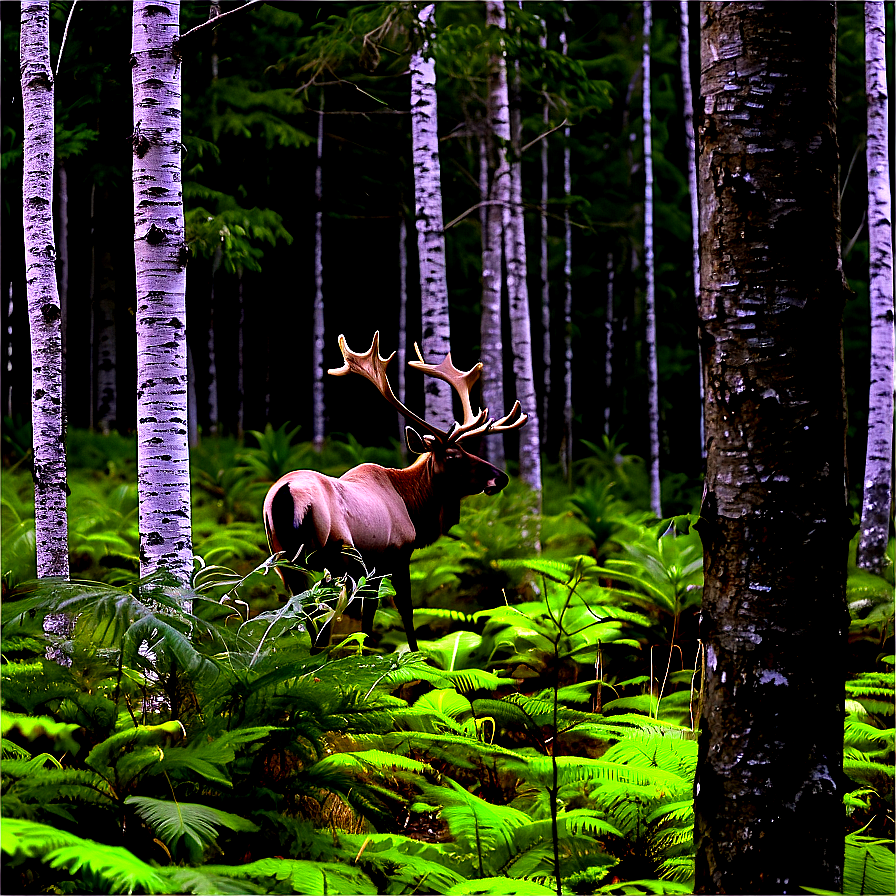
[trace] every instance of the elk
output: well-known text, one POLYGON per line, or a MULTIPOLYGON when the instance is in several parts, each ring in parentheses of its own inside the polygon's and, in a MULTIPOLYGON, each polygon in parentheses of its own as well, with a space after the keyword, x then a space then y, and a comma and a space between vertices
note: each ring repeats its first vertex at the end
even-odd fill
MULTIPOLYGON (((508 485, 508 476, 496 466, 464 449, 463 443, 474 437, 506 432, 523 426, 528 418, 517 401, 509 413, 497 421, 489 417, 488 408, 473 414, 469 392, 481 375, 481 361, 465 373, 453 366, 450 351, 440 365, 426 364, 417 349, 419 360, 409 362, 409 366, 448 383, 459 395, 464 417, 444 432, 418 416, 394 396, 386 370, 395 353, 384 359, 379 353, 379 331, 375 333, 369 350, 363 354, 351 352, 342 334, 338 340, 345 364, 327 372, 335 377, 356 373, 373 383, 381 395, 418 429, 406 426, 407 447, 419 457, 408 468, 396 469, 364 462, 336 479, 308 469, 287 473, 270 488, 263 505, 264 523, 270 551, 304 562, 309 568, 343 574, 350 557, 343 548, 353 547, 378 574, 391 575, 396 608, 401 616, 410 650, 417 650, 412 607, 409 566, 412 551, 432 543, 459 521, 461 498, 483 492, 493 496, 508 485)), ((307 588, 307 577, 300 569, 277 567, 291 595, 307 588)), ((370 635, 376 602, 366 600, 363 607, 361 630, 370 635)))

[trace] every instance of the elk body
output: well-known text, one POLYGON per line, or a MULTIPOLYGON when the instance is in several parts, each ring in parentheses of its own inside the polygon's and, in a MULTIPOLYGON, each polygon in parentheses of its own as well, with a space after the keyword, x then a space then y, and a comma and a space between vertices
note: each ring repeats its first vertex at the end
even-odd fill
MULTIPOLYGON (((383 397, 418 428, 406 427, 408 448, 420 456, 409 468, 393 469, 369 463, 356 466, 337 479, 308 470, 287 473, 270 488, 264 503, 264 523, 271 552, 283 552, 287 559, 297 558, 316 570, 327 569, 336 574, 348 573, 352 560, 343 549, 352 546, 378 575, 390 575, 395 593, 394 602, 402 620, 411 650, 417 650, 412 611, 409 566, 412 552, 435 541, 459 521, 461 498, 480 493, 497 494, 509 483, 504 471, 464 449, 462 443, 469 438, 517 429, 528 420, 517 402, 508 415, 496 421, 489 417, 487 409, 472 413, 469 392, 480 376, 481 362, 465 373, 452 366, 450 352, 439 366, 413 360, 409 366, 450 383, 460 397, 465 419, 443 432, 416 415, 394 396, 385 371, 394 354, 385 359, 379 355, 379 332, 364 355, 351 352, 343 335, 338 338, 345 365, 328 371, 332 375, 360 374, 373 383, 383 397)), ((307 578, 299 569, 277 568, 291 594, 299 593, 307 587, 307 578)), ((368 635, 372 629, 375 602, 365 600, 361 628, 368 635)))

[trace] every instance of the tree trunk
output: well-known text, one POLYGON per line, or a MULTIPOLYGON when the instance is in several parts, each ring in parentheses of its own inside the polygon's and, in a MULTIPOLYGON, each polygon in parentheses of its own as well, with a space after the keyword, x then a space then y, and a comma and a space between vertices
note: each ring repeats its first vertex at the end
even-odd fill
MULTIPOLYGON (((692 241, 692 266, 695 308, 699 308, 700 296, 699 244, 699 217, 697 193, 696 156, 696 141, 694 127, 694 106, 690 67, 689 15, 687 0, 680 0, 680 23, 679 42, 683 100, 683 112, 691 219, 692 241)), ((705 430, 703 415, 704 393, 702 353, 698 340, 697 344, 698 360, 698 375, 700 406, 699 429, 700 453, 701 459, 706 457, 705 430)))
MULTIPOLYGON (((571 150, 570 146, 571 128, 567 125, 564 130, 563 171, 564 195, 564 265, 563 272, 564 294, 564 383, 563 428, 559 461, 564 475, 571 483, 572 470, 573 440, 572 363, 573 359, 572 344, 572 235, 570 201, 572 191, 571 172, 571 150)), ((565 26, 560 35, 561 51, 564 56, 568 55, 568 41, 565 26)), ((567 15, 564 22, 570 22, 567 15)))
POLYGON ((322 89, 318 117, 317 142, 317 158, 315 172, 315 230, 314 263, 315 293, 313 311, 312 358, 313 377, 312 386, 313 445, 318 452, 323 448, 325 433, 324 377, 324 357, 325 341, 322 250, 323 193, 322 166, 322 154, 324 130, 324 94, 322 89))
MULTIPOLYGON (((541 475, 538 406, 534 383, 527 275, 526 249, 522 195, 521 165, 519 160, 520 128, 518 124, 508 134, 514 161, 509 165, 510 183, 510 202, 503 206, 504 247, 511 340, 511 351, 517 398, 530 418, 520 432, 519 466, 521 479, 532 489, 535 500, 533 511, 539 514, 541 507, 541 475)), ((509 93, 505 61, 503 56, 499 59, 498 75, 499 89, 502 93, 501 102, 509 108, 509 93)), ((502 0, 490 0, 487 4, 502 31, 506 30, 506 19, 502 0)))
POLYGON ((614 283, 615 275, 614 262, 612 253, 608 253, 607 260, 607 284, 605 322, 605 388, 606 394, 604 414, 604 432, 606 436, 610 436, 613 376, 614 326, 614 283))
MULTIPOLYGON (((496 54, 490 58, 488 100, 488 126, 480 144, 480 189, 485 182, 487 192, 481 197, 488 203, 485 207, 486 225, 483 230, 482 245, 481 358, 483 365, 481 376, 482 407, 495 410, 504 409, 502 310, 503 209, 509 202, 509 168, 504 147, 509 139, 509 110, 500 101, 498 70, 503 60, 496 54), (489 169, 493 172, 490 180, 488 176, 489 169)), ((502 468, 505 464, 504 437, 502 433, 483 440, 482 445, 483 455, 492 463, 502 468)))
POLYGON ((188 584, 192 569, 191 520, 187 399, 188 388, 185 301, 186 259, 181 181, 181 62, 173 47, 178 34, 179 0, 137 0, 133 7, 132 77, 134 110, 133 163, 136 285, 138 474, 141 577, 164 569, 181 584, 188 584))
MULTIPOLYGON (((549 179, 548 152, 548 142, 546 138, 541 140, 540 152, 541 170, 540 252, 541 319, 542 325, 542 355, 543 383, 541 413, 542 431, 542 444, 545 445, 547 438, 550 402, 552 365, 551 352, 551 316, 550 303, 548 225, 549 179)), ((546 95, 543 100, 542 121, 545 133, 549 128, 549 105, 546 95)), ((539 45, 543 50, 547 50, 547 35, 545 31, 546 24, 541 20, 542 32, 539 36, 539 45)))
POLYGON ((653 177, 650 82, 651 78, 650 53, 650 40, 652 25, 652 6, 650 0, 643 2, 643 30, 642 63, 643 78, 642 99, 644 160, 645 182, 644 221, 644 247, 646 292, 645 303, 648 394, 648 413, 650 456, 649 469, 651 509, 656 517, 662 517, 659 459, 659 414, 655 287, 655 271, 653 209, 653 177))
POLYGON ((888 540, 892 501, 894 387, 894 314, 892 216, 889 166, 888 91, 886 78, 885 15, 884 3, 865 2, 865 17, 867 118, 867 161, 871 321, 871 361, 868 429, 860 535, 857 551, 857 565, 880 575, 883 571, 888 540))
MULTIPOLYGON (((421 46, 411 57, 411 120, 421 294, 422 350, 427 362, 439 363, 451 349, 440 174, 435 63, 429 47, 435 28, 435 3, 420 8, 418 19, 423 36, 421 46)), ((438 427, 447 429, 455 419, 450 385, 435 378, 427 378, 424 390, 426 419, 438 427)))
POLYGON ((23 206, 26 282, 31 335, 32 373, 32 401, 37 577, 69 577, 66 503, 66 466, 62 390, 62 354, 61 317, 55 267, 56 256, 52 216, 54 141, 54 86, 49 53, 49 3, 45 0, 26 0, 21 7, 21 80, 24 126, 23 157, 23 206))
MULTIPOLYGON (((403 202, 399 214, 398 243, 399 278, 399 304, 398 327, 397 363, 397 394, 400 402, 406 405, 407 326, 407 229, 404 206, 403 202)), ((405 429, 406 421, 402 415, 398 413, 398 438, 399 448, 402 458, 407 459, 407 448, 405 436, 405 429)))
POLYGON ((701 41, 703 114, 699 168, 701 255, 701 328, 706 378, 707 469, 699 528, 704 547, 705 579, 701 632, 707 659, 695 794, 696 893, 799 894, 804 886, 840 891, 845 814, 838 780, 842 774, 845 638, 849 620, 844 595, 849 532, 844 482, 846 427, 841 318, 846 291, 841 268, 835 80, 836 8, 834 3, 703 3, 701 41))
POLYGON ((209 320, 207 349, 208 353, 208 366, 209 382, 207 395, 209 426, 209 434, 214 435, 218 434, 219 424, 218 379, 217 374, 215 343, 215 279, 222 262, 223 252, 219 244, 214 253, 211 268, 211 286, 209 298, 209 320))

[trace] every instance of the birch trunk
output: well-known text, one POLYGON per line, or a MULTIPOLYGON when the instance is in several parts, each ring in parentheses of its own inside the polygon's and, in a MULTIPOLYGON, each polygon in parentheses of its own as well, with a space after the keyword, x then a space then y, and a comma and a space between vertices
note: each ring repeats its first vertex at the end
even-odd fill
MULTIPOLYGON (((435 29, 435 4, 428 4, 419 9, 418 18, 423 37, 420 48, 413 53, 411 60, 411 127, 421 292, 422 350, 427 361, 438 364, 451 349, 440 176, 435 61, 431 54, 430 45, 435 29)), ((447 429, 455 419, 450 385, 436 378, 427 378, 424 389, 425 417, 439 427, 447 429)))
POLYGON ((613 375, 614 327, 614 285, 615 276, 614 261, 612 253, 608 253, 607 260, 607 283, 605 325, 605 382, 606 400, 604 414, 604 432, 606 436, 610 436, 613 375))
MULTIPOLYGON (((572 347, 572 233, 570 212, 571 182, 571 155, 570 142, 571 128, 567 125, 564 129, 563 171, 564 187, 564 272, 563 276, 564 288, 564 383, 563 432, 561 444, 560 461, 564 476, 571 482, 572 470, 573 442, 572 363, 573 358, 572 347)), ((565 27, 560 35, 561 51, 564 56, 568 55, 568 41, 565 27)), ((565 20, 568 24, 569 19, 565 15, 565 20)))
POLYGON ((323 192, 322 154, 324 130, 324 95, 322 90, 318 118, 315 178, 315 230, 314 263, 315 293, 313 309, 312 359, 313 377, 312 384, 313 444, 318 452, 322 450, 325 436, 324 373, 324 355, 325 341, 322 252, 323 192))
POLYGON ((884 3, 865 2, 867 125, 866 161, 867 165, 871 320, 871 360, 868 428, 860 535, 857 551, 857 565, 878 574, 883 571, 888 540, 892 500, 894 386, 894 310, 892 220, 889 161, 888 92, 886 77, 885 14, 884 3))
MULTIPOLYGON (((694 126, 694 106, 690 67, 689 15, 687 0, 680 0, 680 27, 679 38, 680 62, 683 97, 683 110, 691 219, 692 239, 692 266, 695 308, 699 308, 700 295, 699 244, 699 217, 697 191, 696 156, 696 142, 694 126)), ((705 426, 703 416, 704 393, 702 351, 698 341, 697 346, 700 407, 699 432, 701 459, 706 457, 705 434, 705 426)))
MULTIPOLYGON (((551 350, 551 319, 549 273, 548 219, 549 183, 548 144, 547 139, 542 139, 540 149, 541 175, 540 248, 540 268, 543 382, 541 413, 542 433, 542 444, 546 444, 550 406, 552 365, 551 350)), ((545 96, 542 119, 545 133, 549 128, 549 105, 545 96)), ((547 50, 547 35, 544 30, 546 26, 543 20, 541 22, 542 32, 539 37, 539 45, 543 50, 547 50)))
POLYGON ((181 61, 174 51, 179 19, 179 0, 137 0, 133 7, 132 75, 134 115, 133 162, 136 285, 138 474, 141 577, 163 570, 184 586, 191 580, 192 557, 187 398, 188 385, 185 304, 186 258, 181 181, 181 61))
POLYGON ((659 410, 656 330, 654 233, 653 224, 653 180, 650 79, 650 39, 652 24, 652 8, 650 0, 645 0, 643 7, 644 14, 642 55, 643 81, 642 97, 645 182, 644 227, 646 298, 645 303, 647 356, 651 510, 657 518, 662 516, 659 462, 659 410))
MULTIPOLYGON (((517 398, 530 417, 520 432, 519 465, 521 479, 532 489, 535 500, 534 512, 539 513, 541 508, 541 473, 538 404, 534 381, 531 330, 527 277, 527 266, 522 193, 521 165, 519 159, 521 125, 517 121, 511 131, 509 144, 515 160, 510 164, 510 202, 503 207, 504 245, 512 360, 517 398)), ((498 73, 501 102, 509 106, 509 91, 505 63, 502 55, 498 73)), ((506 19, 502 0, 489 0, 487 7, 496 7, 496 17, 501 20, 502 30, 506 30, 506 19)))
MULTIPOLYGON (((399 213, 398 244, 399 279, 399 304, 398 327, 397 363, 397 393, 400 402, 406 405, 407 326, 407 226, 403 206, 399 213)), ((405 436, 406 419, 399 413, 397 417, 398 427, 398 441, 400 453, 403 458, 407 458, 407 448, 405 436)))
POLYGON ((36 560, 38 577, 69 577, 66 503, 66 467, 62 391, 62 349, 60 305, 55 270, 56 253, 53 232, 54 86, 49 53, 49 2, 45 0, 27 0, 21 4, 21 80, 24 126, 23 155, 23 211, 26 281, 31 337, 32 371, 32 407, 35 501, 36 560))
POLYGON ((212 261, 211 270, 212 279, 209 300, 209 320, 207 349, 208 353, 208 367, 209 381, 207 397, 209 424, 209 434, 214 435, 218 434, 219 424, 218 381, 216 364, 215 313, 215 279, 223 259, 223 251, 219 244, 216 248, 212 261))
MULTIPOLYGON (((509 111, 506 104, 501 105, 498 72, 503 60, 495 54, 490 60, 488 104, 488 127, 480 145, 480 184, 487 183, 485 214, 486 224, 483 230, 481 325, 481 358, 483 365, 481 380, 482 406, 496 412, 504 408, 502 309, 503 209, 510 202, 509 187, 510 174, 506 154, 506 145, 509 140, 509 111), (493 173, 489 181, 489 169, 493 173)), ((502 468, 505 464, 504 437, 502 433, 482 440, 482 449, 485 457, 492 463, 502 468)), ((491 15, 491 4, 487 4, 487 16, 491 15)))
POLYGON ((706 374, 707 470, 699 524, 706 570, 700 635, 707 651, 695 794, 696 893, 796 893, 806 886, 840 892, 844 851, 843 762, 844 663, 848 625, 845 586, 849 531, 844 483, 846 426, 841 321, 846 291, 841 267, 835 73, 837 23, 835 3, 751 3, 701 4, 701 89, 705 110, 700 127, 701 334, 706 374))

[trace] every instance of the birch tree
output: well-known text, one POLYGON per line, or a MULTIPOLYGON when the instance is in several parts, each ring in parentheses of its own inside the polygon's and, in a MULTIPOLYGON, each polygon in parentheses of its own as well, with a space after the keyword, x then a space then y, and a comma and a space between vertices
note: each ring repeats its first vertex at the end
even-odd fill
MULTIPOLYGON (((527 424, 520 432, 519 467, 521 479, 532 489, 536 499, 536 508, 540 513, 541 501, 541 474, 538 405, 534 381, 527 273, 526 246, 522 194, 522 177, 520 157, 521 136, 519 125, 511 130, 509 144, 514 156, 510 166, 510 202, 503 207, 504 246, 512 360, 517 398, 530 416, 527 424)), ((499 89, 503 91, 502 101, 509 105, 509 94, 506 65, 503 54, 498 74, 499 89)), ((506 19, 502 0, 487 4, 496 8, 496 16, 502 31, 506 31, 506 19)))
POLYGON ((892 500, 894 389, 894 314, 892 216, 889 166, 888 93, 886 75, 885 8, 882 2, 865 2, 865 35, 867 122, 866 162, 867 166, 871 321, 871 361, 868 430, 863 487, 863 501, 856 565, 879 574, 883 571, 888 540, 892 500))
POLYGON ((841 268, 835 74, 837 20, 835 3, 765 3, 701 4, 702 133, 699 167, 701 290, 700 325, 705 354, 707 465, 699 528, 704 548, 705 579, 701 627, 706 663, 695 792, 696 893, 794 893, 806 886, 840 892, 844 851, 844 811, 840 780, 843 759, 844 661, 848 623, 845 586, 849 534, 844 483, 846 430, 841 321, 846 291, 841 268))
MULTIPOLYGON (((484 221, 482 245, 481 356, 483 364, 481 384, 483 406, 490 408, 504 408, 502 311, 503 211, 510 203, 510 168, 506 150, 510 139, 510 122, 506 83, 506 63, 500 50, 490 54, 489 62, 486 129, 480 143, 480 191, 484 204, 484 221)), ((505 462, 503 434, 482 441, 485 455, 493 464, 503 467, 505 462)), ((492 2, 486 2, 486 24, 503 30, 503 8, 492 2)))
MULTIPOLYGON (((546 441, 550 405, 552 362, 551 351, 551 319, 549 274, 548 217, 549 186, 548 141, 542 138, 540 148, 541 178, 540 239, 539 265, 541 296, 542 347, 542 358, 543 380, 541 413, 542 433, 542 444, 546 441)), ((545 85, 543 87, 542 120, 544 133, 549 130, 550 108, 545 85)), ((541 31, 539 38, 539 45, 542 50, 547 50, 546 22, 540 19, 541 31)))
POLYGON ((185 297, 187 249, 185 244, 181 176, 181 59, 175 50, 179 20, 179 0, 137 0, 133 6, 132 80, 134 117, 133 168, 135 232, 134 237, 136 280, 138 485, 139 499, 141 576, 164 570, 183 585, 189 581, 192 567, 191 519, 187 409, 187 362, 185 297))
MULTIPOLYGON (((419 9, 418 20, 422 35, 420 46, 411 56, 411 127, 421 292, 422 350, 427 360, 437 364, 450 350, 450 332, 440 175, 435 62, 430 46, 435 30, 435 4, 429 3, 419 9)), ((428 378, 424 388, 426 418, 439 427, 448 428, 454 419, 450 384, 434 378, 428 378)))
POLYGON ((614 325, 614 290, 615 272, 613 254, 608 252, 607 261, 607 275, 605 325, 605 360, 604 367, 606 396, 604 414, 604 434, 609 437, 610 433, 613 377, 614 325))
POLYGON ((644 252, 646 293, 645 302, 648 396, 648 413, 650 456, 650 483, 651 509, 657 518, 662 516, 659 459, 659 412, 655 290, 655 264, 653 214, 654 209, 650 82, 651 78, 650 41, 652 26, 652 5, 650 0, 643 2, 643 28, 642 61, 643 82, 642 95, 644 169, 645 177, 644 220, 644 252))
POLYGON ((313 442, 315 449, 319 451, 323 448, 325 434, 324 375, 324 351, 325 345, 323 279, 323 180, 322 159, 324 132, 324 95, 322 90, 318 118, 315 177, 315 223, 314 268, 315 292, 313 310, 312 356, 313 381, 312 390, 313 442))
POLYGON ((61 315, 55 268, 56 254, 52 221, 54 144, 54 84, 49 51, 49 0, 27 0, 21 4, 20 62, 24 128, 23 151, 23 213, 27 299, 31 334, 32 375, 31 412, 33 431, 36 555, 38 577, 69 577, 66 501, 66 465, 63 416, 61 315))
MULTIPOLYGON (((679 7, 680 16, 679 48, 683 101, 683 113, 691 221, 692 245, 692 267, 695 307, 699 307, 700 295, 699 247, 699 218, 697 192, 696 153, 696 141, 694 127, 694 106, 690 67, 689 15, 687 0, 681 0, 679 7)), ((702 351, 697 343, 700 406, 699 433, 701 457, 705 457, 705 430, 702 411, 704 398, 704 389, 702 369, 702 351)))
MULTIPOLYGON (((563 317, 564 323, 564 383, 563 428, 560 457, 561 466, 565 476, 571 477, 573 448, 573 440, 572 363, 573 359, 572 344, 572 234, 570 204, 572 188, 571 171, 571 149, 570 145, 571 129, 568 124, 564 128, 563 172, 564 204, 564 262, 563 273, 564 295, 563 317)), ((568 42, 565 25, 560 35, 561 51, 564 56, 568 56, 568 42)), ((567 25, 569 21, 568 16, 564 14, 564 20, 567 25)))

